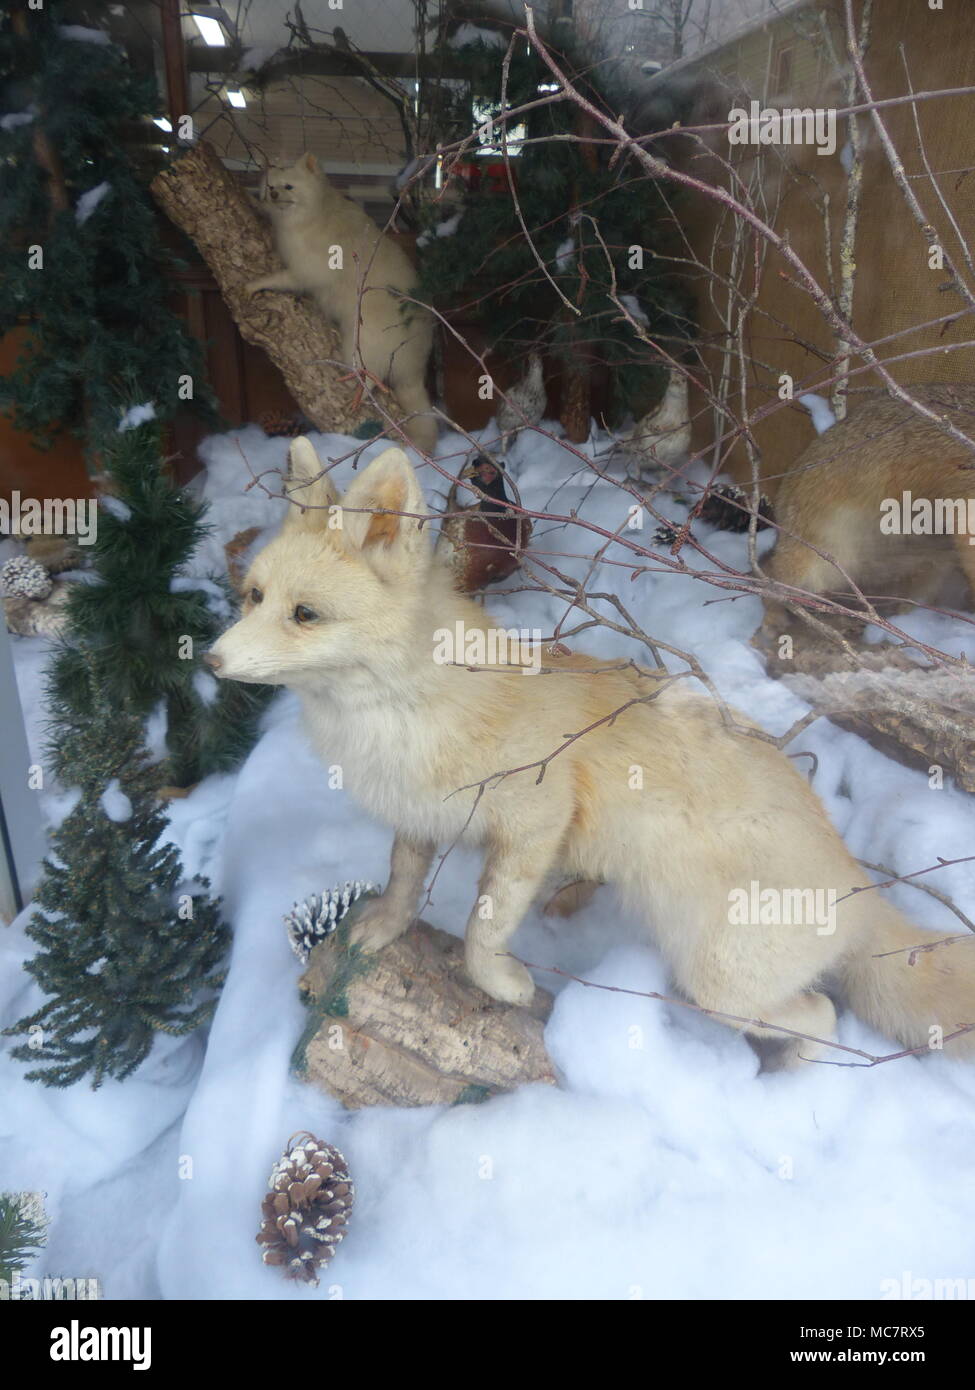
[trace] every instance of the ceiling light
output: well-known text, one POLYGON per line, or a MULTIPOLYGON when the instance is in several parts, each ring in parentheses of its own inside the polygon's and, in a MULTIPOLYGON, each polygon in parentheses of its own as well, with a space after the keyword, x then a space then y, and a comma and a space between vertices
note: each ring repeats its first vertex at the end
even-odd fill
POLYGON ((192 17, 201 36, 208 46, 226 46, 226 37, 218 21, 210 17, 194 14, 192 17))
POLYGON ((231 107, 242 109, 246 107, 246 99, 242 90, 228 90, 226 93, 227 100, 231 107))
POLYGON ((159 117, 157 118, 153 118, 155 124, 163 131, 167 133, 172 133, 172 125, 168 118, 164 117, 159 117))
POLYGON ((209 46, 227 46, 228 38, 234 34, 234 24, 220 5, 195 3, 190 10, 191 17, 205 43, 209 46))

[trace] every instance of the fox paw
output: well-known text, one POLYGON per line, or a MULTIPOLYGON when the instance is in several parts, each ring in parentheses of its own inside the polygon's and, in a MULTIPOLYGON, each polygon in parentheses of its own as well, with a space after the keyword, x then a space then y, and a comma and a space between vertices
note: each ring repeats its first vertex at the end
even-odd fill
POLYGON ((364 953, 371 954, 379 951, 403 934, 410 925, 410 917, 405 917, 380 898, 365 907, 350 928, 349 938, 350 944, 359 946, 364 953))
POLYGON ((466 969, 472 982, 490 996, 500 1002, 516 1006, 526 1006, 531 1003, 535 990, 534 982, 528 970, 516 960, 495 954, 468 951, 466 955, 466 969))

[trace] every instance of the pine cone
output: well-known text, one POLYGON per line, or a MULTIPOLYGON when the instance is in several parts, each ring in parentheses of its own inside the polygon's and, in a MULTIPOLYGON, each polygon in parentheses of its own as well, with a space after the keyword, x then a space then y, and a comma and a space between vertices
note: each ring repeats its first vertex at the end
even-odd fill
POLYGON ((286 1277, 318 1285, 318 1271, 329 1263, 344 1236, 354 1198, 354 1188, 345 1158, 332 1146, 306 1132, 292 1137, 286 1153, 275 1164, 269 1179, 269 1192, 262 1202, 262 1227, 255 1240, 266 1247, 263 1252, 263 1263, 282 1267, 286 1277))
POLYGON ((278 412, 267 412, 259 418, 259 423, 265 434, 271 437, 298 437, 307 431, 309 427, 313 428, 303 416, 288 416, 278 412))
POLYGON ((49 596, 53 587, 53 581, 44 566, 37 561, 26 556, 22 555, 7 560, 0 568, 0 591, 6 596, 41 600, 49 596))
MULTIPOLYGON (((748 531, 752 506, 751 493, 733 483, 713 486, 699 509, 698 519, 719 529, 742 533, 748 531)), ((770 499, 763 493, 759 496, 757 530, 766 529, 772 511, 770 499)))
POLYGON ((380 890, 374 884, 357 880, 312 896, 301 904, 295 904, 293 909, 284 919, 293 952, 303 964, 307 963, 312 949, 334 931, 345 916, 352 904, 361 896, 375 894, 380 890))
MULTIPOLYGON (((712 487, 702 502, 695 519, 721 530, 739 533, 748 532, 752 505, 750 492, 734 484, 720 484, 712 487)), ((654 532, 653 541, 660 545, 671 546, 676 541, 682 523, 666 522, 654 532)), ((759 496, 757 531, 767 529, 772 516, 772 504, 767 495, 763 493, 759 496)))

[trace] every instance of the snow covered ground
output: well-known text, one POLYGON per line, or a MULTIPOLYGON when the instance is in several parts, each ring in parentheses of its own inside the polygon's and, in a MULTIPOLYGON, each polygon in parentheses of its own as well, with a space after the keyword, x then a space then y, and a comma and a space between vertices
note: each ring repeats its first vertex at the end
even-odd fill
MULTIPOLYGON (((206 872, 223 894, 235 932, 229 976, 208 1038, 160 1041, 148 1062, 127 1082, 54 1091, 22 1081, 23 1067, 0 1050, 0 1189, 45 1188, 52 1221, 49 1245, 31 1274, 99 1278, 107 1298, 877 1298, 910 1279, 975 1279, 975 1187, 969 1178, 975 1142, 975 1069, 941 1057, 904 1060, 873 1069, 810 1066, 797 1073, 756 1076, 757 1060, 742 1038, 699 1016, 656 1002, 564 984, 545 1035, 562 1084, 529 1086, 479 1106, 355 1112, 288 1077, 288 1061, 304 1020, 281 914, 307 894, 354 877, 384 881, 391 835, 327 783, 298 726, 294 697, 282 693, 269 710, 263 736, 238 775, 213 777, 172 808, 171 833, 190 872, 206 872), (318 1290, 294 1287, 262 1264, 255 1238, 268 1172, 291 1134, 307 1128, 346 1153, 358 1190, 349 1234, 318 1290)), ((975 832, 974 800, 889 760, 855 737, 819 721, 798 742, 819 757, 815 786, 854 854, 904 873, 971 852, 975 832)), ((603 562, 589 587, 615 591, 649 633, 697 655, 725 695, 777 733, 806 708, 764 672, 748 641, 761 616, 757 599, 714 602, 722 594, 685 577, 642 575, 603 562)), ((539 917, 528 921, 513 945, 526 958, 634 989, 666 990, 666 974, 653 948, 600 891, 590 908, 555 931, 539 917)), ((276 523, 282 506, 251 490, 241 451, 256 471, 282 466, 288 444, 251 427, 206 442, 207 492, 217 530, 196 559, 201 574, 221 565, 223 542, 244 527, 276 523)), ((525 506, 578 512, 607 527, 619 527, 627 498, 586 470, 570 478, 559 447, 529 434, 511 455, 525 506)), ((19 966, 32 952, 21 921, 0 933, 0 1027, 38 1005, 41 995, 19 966)), ((457 933, 472 901, 476 867, 472 855, 453 853, 438 881, 429 921, 457 933)), ((38 691, 46 651, 39 638, 16 641, 19 681, 36 750, 43 716, 38 691)), ((552 628, 562 614, 555 598, 525 594, 488 601, 508 626, 552 628)), ((957 920, 928 896, 902 886, 894 896, 920 923, 952 933, 957 920)), ((963 910, 975 914, 975 865, 962 865, 935 876, 963 910)), ((881 1053, 890 1046, 848 1014, 841 1021, 841 1041, 881 1053)), ((602 656, 646 654, 602 630, 574 643, 602 656)), ((547 551, 577 551, 580 538, 538 523, 534 542, 547 551)), ((717 556, 744 565, 745 539, 718 532, 707 538, 717 556)), ((939 621, 936 635, 954 651, 969 643, 965 623, 939 621)), ((350 440, 314 437, 322 456, 348 453, 350 440)), ((465 445, 456 436, 441 441, 441 456, 465 445)), ((566 557, 561 568, 581 575, 584 562, 566 557)), ((440 476, 429 476, 429 495, 446 490, 440 476)), ((48 794, 45 813, 54 820, 61 803, 48 794)))

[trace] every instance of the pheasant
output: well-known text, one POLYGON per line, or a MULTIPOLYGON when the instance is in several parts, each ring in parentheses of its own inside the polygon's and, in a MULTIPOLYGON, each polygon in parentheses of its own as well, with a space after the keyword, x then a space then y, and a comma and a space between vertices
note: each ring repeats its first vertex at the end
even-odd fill
POLYGON ((520 553, 528 543, 531 533, 530 519, 513 514, 501 469, 486 455, 480 454, 469 467, 464 469, 448 494, 446 512, 437 545, 437 552, 454 573, 455 586, 462 592, 469 593, 509 577, 520 565, 520 553), (458 501, 458 486, 469 478, 481 495, 473 505, 461 508, 458 501))

